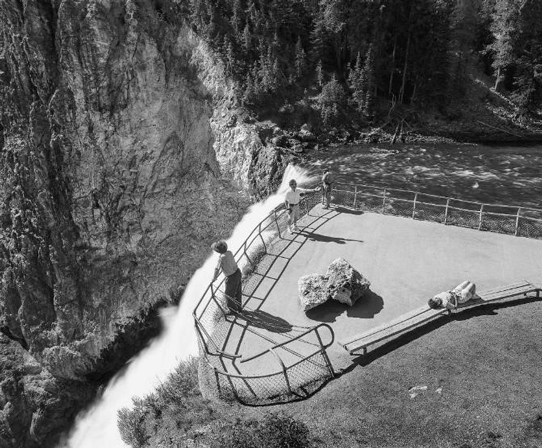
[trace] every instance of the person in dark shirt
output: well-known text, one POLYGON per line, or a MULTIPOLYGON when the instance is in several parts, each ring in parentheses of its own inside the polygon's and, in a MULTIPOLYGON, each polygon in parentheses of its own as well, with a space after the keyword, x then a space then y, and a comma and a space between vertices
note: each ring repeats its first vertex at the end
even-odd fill
POLYGON ((322 203, 325 209, 330 208, 331 197, 332 185, 333 181, 332 176, 328 168, 324 169, 324 174, 322 178, 322 203))
POLYGON ((242 309, 242 277, 241 272, 233 256, 232 252, 228 250, 227 242, 219 240, 210 247, 219 254, 218 261, 214 273, 213 282, 216 280, 221 272, 225 275, 225 293, 228 307, 231 312, 240 312, 242 309))

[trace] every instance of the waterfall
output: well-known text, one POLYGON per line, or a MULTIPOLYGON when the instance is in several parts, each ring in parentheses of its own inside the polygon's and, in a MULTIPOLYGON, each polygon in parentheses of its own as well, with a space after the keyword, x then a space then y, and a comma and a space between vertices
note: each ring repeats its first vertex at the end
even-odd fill
MULTIPOLYGON (((197 337, 192 316, 193 310, 209 284, 212 278, 217 259, 213 253, 191 277, 178 307, 162 310, 161 316, 165 330, 129 362, 125 369, 111 380, 103 393, 89 409, 81 414, 77 419, 65 447, 70 448, 123 448, 128 446, 121 440, 117 425, 117 412, 124 407, 131 408, 133 397, 143 397, 153 392, 161 382, 165 381, 183 359, 198 355, 197 337)), ((304 169, 289 165, 285 171, 281 185, 277 193, 262 201, 251 206, 246 214, 236 226, 227 242, 229 248, 234 254, 258 223, 282 202, 290 179, 296 179, 299 185, 303 186, 313 180, 304 169)))

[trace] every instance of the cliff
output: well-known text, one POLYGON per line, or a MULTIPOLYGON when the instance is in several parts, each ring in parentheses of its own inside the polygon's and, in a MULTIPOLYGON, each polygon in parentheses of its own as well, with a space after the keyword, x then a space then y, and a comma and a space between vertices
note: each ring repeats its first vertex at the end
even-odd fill
POLYGON ((250 195, 259 195, 254 186, 269 184, 269 163, 282 164, 281 156, 263 145, 253 125, 236 118, 238 109, 233 90, 211 52, 181 21, 170 21, 163 2, 146 0, 4 0, 0 5, 0 87, 3 102, 0 147, 0 326, 5 336, 2 346, 18 359, 25 357, 33 366, 28 373, 18 362, 4 363, 0 401, 0 446, 48 446, 69 422, 75 410, 89 401, 99 381, 121 366, 157 329, 156 323, 148 323, 158 305, 178 301, 192 272, 210 255, 210 242, 221 236, 226 236, 250 203, 250 195), (249 167, 260 166, 263 173, 254 173, 261 183, 255 184, 249 176, 249 167), (79 389, 68 402, 61 398, 75 383, 79 389), (54 400, 30 391, 47 390, 54 400))

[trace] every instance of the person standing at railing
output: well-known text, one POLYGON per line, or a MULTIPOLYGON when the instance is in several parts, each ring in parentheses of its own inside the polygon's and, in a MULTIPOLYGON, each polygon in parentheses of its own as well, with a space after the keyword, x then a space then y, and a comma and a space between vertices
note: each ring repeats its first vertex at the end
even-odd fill
POLYGON ((231 251, 228 250, 227 242, 220 240, 212 244, 211 248, 219 254, 217 265, 214 272, 213 282, 216 280, 221 272, 225 275, 225 292, 228 309, 232 312, 240 312, 242 309, 242 277, 241 272, 237 264, 231 251))
POLYGON ((321 189, 322 197, 322 203, 327 210, 330 206, 331 198, 332 185, 333 181, 332 176, 328 168, 326 168, 323 175, 322 180, 322 191, 321 189))
POLYGON ((289 233, 298 232, 297 222, 300 216, 300 212, 299 205, 302 195, 308 192, 314 192, 319 189, 303 189, 297 187, 297 183, 295 179, 291 179, 289 182, 290 190, 288 190, 285 196, 285 201, 284 203, 289 215, 288 226, 289 233))

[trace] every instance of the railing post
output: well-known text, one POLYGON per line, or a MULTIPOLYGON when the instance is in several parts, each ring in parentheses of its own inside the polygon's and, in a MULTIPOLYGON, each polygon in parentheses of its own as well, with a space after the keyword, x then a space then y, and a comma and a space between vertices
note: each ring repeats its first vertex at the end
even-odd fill
POLYGON ((519 223, 521 207, 519 207, 518 210, 516 218, 515 229, 515 236, 518 236, 519 227, 519 223))
POLYGON ((383 196, 382 209, 382 213, 384 213, 386 197, 386 189, 384 189, 383 192, 383 196))
POLYGON ((450 198, 447 198, 446 207, 445 211, 444 224, 446 224, 447 223, 448 211, 449 206, 450 198))
POLYGON ((275 207, 274 212, 274 216, 275 224, 276 224, 279 237, 280 238, 282 238, 281 235, 280 227, 278 223, 277 215, 277 211, 275 207))
POLYGON ((355 209, 356 209, 357 203, 357 186, 355 186, 354 198, 353 207, 355 209))
POLYGON ((215 376, 217 386, 218 398, 222 397, 221 396, 221 388, 219 375, 217 370, 216 367, 212 366, 215 376))
POLYGON ((275 349, 271 348, 269 350, 276 358, 280 364, 282 368, 285 380, 287 387, 289 393, 292 394, 291 386, 288 378, 287 371, 286 367, 282 360, 279 356, 274 350, 275 349))
POLYGON ((418 193, 416 193, 414 199, 413 204, 412 219, 415 219, 416 204, 417 200, 418 193))
POLYGON ((245 242, 243 244, 243 252, 247 259, 252 265, 253 263, 253 262, 248 255, 246 249, 247 251, 246 243, 246 239, 245 242))
POLYGON ((262 241, 265 253, 267 253, 267 249, 266 247, 265 240, 263 239, 261 227, 261 222, 258 226, 258 229, 259 235, 262 241))
POLYGON ((481 230, 482 225, 482 221, 483 211, 484 205, 482 204, 480 209, 479 216, 479 221, 478 230, 481 230))
POLYGON ((326 362, 326 364, 330 372, 331 378, 335 377, 335 373, 332 366, 331 362, 323 345, 321 338, 319 334, 318 328, 315 328, 315 332, 319 343, 321 352, 326 362))

